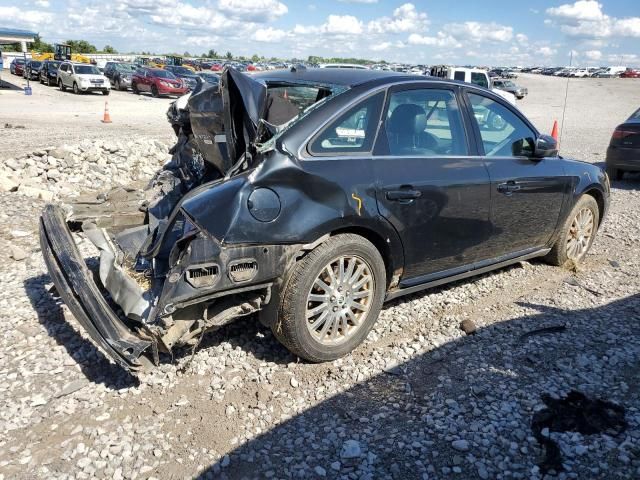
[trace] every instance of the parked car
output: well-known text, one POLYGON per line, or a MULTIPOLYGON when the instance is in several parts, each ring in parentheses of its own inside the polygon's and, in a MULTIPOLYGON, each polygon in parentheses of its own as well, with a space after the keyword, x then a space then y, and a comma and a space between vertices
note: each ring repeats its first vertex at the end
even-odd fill
POLYGON ((193 71, 181 66, 166 66, 165 70, 169 71, 175 75, 175 76, 183 81, 190 91, 196 88, 198 81, 198 77, 193 71))
POLYGON ((39 79, 39 71, 42 65, 42 61, 32 60, 28 60, 25 64, 23 70, 23 78, 31 80, 39 79))
POLYGON ((104 74, 109 80, 111 85, 117 90, 126 90, 131 87, 131 83, 133 75, 138 68, 134 63, 120 62, 106 62, 104 69, 104 74))
POLYGON ((58 69, 62 62, 54 60, 47 60, 43 62, 43 63, 39 73, 39 79, 40 83, 45 84, 49 86, 58 86, 58 77, 57 73, 58 69))
POLYGON ((10 73, 15 75, 22 76, 24 71, 24 67, 26 62, 24 58, 14 58, 10 64, 10 73))
POLYGON ((155 97, 163 95, 183 95, 189 90, 185 83, 168 70, 148 68, 141 68, 136 71, 132 78, 132 89, 133 93, 138 94, 144 92, 149 92, 155 97))
POLYGON ((106 77, 93 65, 82 63, 76 63, 65 61, 58 68, 58 85, 61 91, 65 91, 67 88, 71 88, 75 94, 86 93, 86 92, 99 91, 104 95, 109 95, 110 91, 110 86, 109 79, 106 77))
POLYGON ((616 78, 620 76, 625 70, 626 72, 626 67, 617 66, 613 67, 608 67, 603 71, 593 76, 600 78, 616 78))
POLYGON ((612 135, 606 156, 606 168, 610 178, 617 180, 621 180, 625 172, 635 172, 640 171, 640 109, 638 109, 623 123, 617 126, 612 135))
POLYGON ((640 70, 638 70, 629 68, 620 74, 620 78, 640 78, 640 70))
POLYGON ((510 93, 514 95, 519 100, 524 98, 528 93, 528 89, 517 85, 513 81, 506 79, 493 79, 492 82, 493 87, 510 93))
POLYGON ((587 69, 585 68, 583 69, 578 69, 571 71, 569 75, 570 77, 583 78, 591 76, 591 72, 587 69))
POLYGON ((116 226, 100 228, 86 208, 79 212, 50 205, 43 211, 40 234, 42 251, 58 294, 95 342, 121 365, 134 370, 181 345, 197 342, 207 330, 215 330, 239 317, 255 314, 294 355, 313 362, 330 361, 348 353, 366 339, 385 301, 539 256, 556 265, 580 262, 588 252, 608 207, 610 191, 606 174, 596 165, 560 157, 554 138, 541 134, 519 110, 499 95, 479 86, 436 78, 357 69, 303 69, 261 72, 249 76, 228 68, 222 75, 220 89, 197 91, 174 102, 167 114, 179 136, 172 163, 157 178, 154 191, 164 193, 146 206, 139 225, 122 231, 115 212, 110 217, 116 226), (99 276, 89 273, 68 227, 79 228, 101 250, 99 276), (493 130, 478 122, 476 113, 484 110, 501 117, 507 128, 493 130), (124 320, 113 311, 114 302, 128 318, 124 320))
POLYGON ((212 85, 219 85, 220 79, 220 75, 217 74, 210 71, 201 71, 197 73, 197 76, 201 78, 205 83, 212 85))

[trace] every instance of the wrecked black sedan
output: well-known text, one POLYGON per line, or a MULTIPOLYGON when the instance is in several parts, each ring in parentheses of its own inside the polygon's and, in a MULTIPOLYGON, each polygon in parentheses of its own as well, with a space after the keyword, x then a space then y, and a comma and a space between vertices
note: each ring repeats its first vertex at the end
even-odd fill
POLYGON ((172 150, 173 158, 143 192, 125 191, 109 192, 97 201, 46 207, 41 220, 41 247, 57 292, 96 343, 121 365, 134 370, 179 346, 197 344, 205 331, 214 330, 242 316, 255 314, 293 354, 314 362, 327 361, 347 354, 364 340, 378 316, 384 301, 539 256, 557 265, 580 261, 589 249, 609 203, 609 180, 600 167, 559 157, 555 140, 539 133, 517 108, 488 90, 471 84, 379 71, 299 68, 250 76, 231 69, 224 71, 219 85, 203 87, 174 103, 167 114, 179 139, 172 150), (88 269, 70 233, 81 229, 100 251, 99 271, 95 275, 88 269))

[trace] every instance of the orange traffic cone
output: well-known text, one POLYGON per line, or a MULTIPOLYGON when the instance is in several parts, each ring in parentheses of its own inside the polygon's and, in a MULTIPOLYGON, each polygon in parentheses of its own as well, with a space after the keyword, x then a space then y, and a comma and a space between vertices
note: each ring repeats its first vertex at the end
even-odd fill
POLYGON ((557 143, 558 139, 558 124, 557 120, 554 120, 551 135, 556 141, 557 143))
POLYGON ((108 107, 108 102, 105 101, 105 108, 102 123, 112 123, 109 112, 108 107))

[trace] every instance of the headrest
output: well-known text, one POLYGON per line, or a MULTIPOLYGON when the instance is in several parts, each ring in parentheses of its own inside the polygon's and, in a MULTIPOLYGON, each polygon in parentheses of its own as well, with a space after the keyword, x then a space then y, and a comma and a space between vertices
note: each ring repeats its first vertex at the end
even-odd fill
POLYGON ((413 135, 424 131, 427 123, 425 110, 420 106, 413 104, 401 104, 394 109, 387 123, 387 129, 389 133, 398 134, 406 134, 413 135))

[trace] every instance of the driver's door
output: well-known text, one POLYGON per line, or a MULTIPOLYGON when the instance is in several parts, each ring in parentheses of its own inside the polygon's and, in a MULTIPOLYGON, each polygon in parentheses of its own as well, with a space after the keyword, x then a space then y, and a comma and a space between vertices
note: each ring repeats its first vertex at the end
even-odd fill
POLYGON ((545 246, 551 238, 556 228, 562 206, 570 191, 570 177, 565 175, 561 163, 555 158, 533 158, 533 150, 537 134, 524 118, 517 111, 501 101, 495 100, 476 91, 466 90, 466 96, 476 134, 477 146, 489 173, 491 185, 491 219, 493 234, 490 241, 492 250, 496 257, 518 253, 533 248, 545 246))

